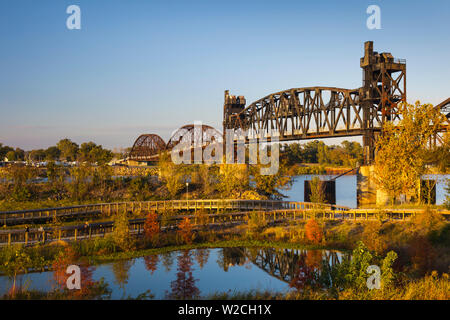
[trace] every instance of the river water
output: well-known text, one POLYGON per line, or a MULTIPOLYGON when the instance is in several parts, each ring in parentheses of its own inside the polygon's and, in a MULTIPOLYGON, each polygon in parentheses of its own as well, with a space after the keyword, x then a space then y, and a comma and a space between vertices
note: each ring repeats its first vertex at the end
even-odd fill
MULTIPOLYGON (((213 249, 203 249, 185 250, 104 264, 96 266, 91 279, 95 281, 103 277, 112 292, 111 299, 135 298, 149 289, 154 299, 181 298, 192 298, 188 296, 179 297, 180 291, 187 295, 196 294, 202 297, 207 297, 212 294, 222 292, 246 292, 250 290, 268 290, 272 292, 285 292, 296 289, 289 286, 292 282, 298 287, 298 276, 307 269, 319 269, 323 261, 331 265, 339 263, 347 256, 337 251, 323 250, 308 250, 261 248, 217 248, 213 249)), ((53 272, 43 272, 20 275, 17 281, 30 288, 47 292, 53 288, 53 272)), ((0 280, 0 296, 7 292, 12 283, 9 278, 2 276, 0 280)))

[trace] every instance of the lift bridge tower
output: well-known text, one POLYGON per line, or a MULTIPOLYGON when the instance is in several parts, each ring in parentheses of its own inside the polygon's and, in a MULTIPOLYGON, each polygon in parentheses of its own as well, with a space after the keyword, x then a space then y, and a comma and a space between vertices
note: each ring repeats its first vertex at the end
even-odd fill
POLYGON ((372 164, 375 156, 375 142, 385 122, 400 120, 400 115, 398 105, 401 102, 406 102, 406 60, 402 59, 395 59, 391 53, 379 53, 373 51, 373 41, 367 41, 364 47, 364 57, 361 58, 360 65, 363 70, 363 81, 362 86, 359 90, 359 101, 360 105, 363 109, 363 118, 364 123, 363 134, 364 160, 365 164, 372 164))

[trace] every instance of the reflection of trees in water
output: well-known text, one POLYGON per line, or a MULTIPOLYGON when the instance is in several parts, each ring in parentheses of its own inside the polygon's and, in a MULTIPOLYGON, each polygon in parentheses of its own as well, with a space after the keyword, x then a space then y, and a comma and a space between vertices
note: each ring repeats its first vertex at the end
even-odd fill
POLYGON ((167 299, 192 299, 200 295, 200 291, 195 285, 196 280, 192 274, 193 269, 192 268, 193 263, 190 251, 186 250, 181 254, 177 257, 178 264, 177 273, 177 279, 171 282, 171 293, 166 293, 167 299))
POLYGON ((150 255, 145 257, 144 258, 144 262, 146 270, 148 270, 152 275, 156 270, 159 259, 158 255, 150 255))
POLYGON ((219 251, 218 256, 218 260, 217 262, 219 266, 220 267, 226 272, 228 271, 229 267, 238 265, 240 266, 244 265, 247 261, 247 259, 244 248, 236 247, 234 248, 223 248, 219 251))
POLYGON ((298 263, 297 268, 289 284, 290 287, 295 288, 299 290, 305 288, 306 286, 317 287, 322 285, 322 280, 325 280, 328 274, 327 273, 328 269, 327 264, 323 258, 323 252, 318 250, 309 250, 305 254, 301 254, 298 263))
POLYGON ((310 279, 326 282, 327 275, 330 267, 340 262, 338 252, 323 250, 278 249, 267 248, 261 249, 240 249, 245 256, 254 264, 271 275, 281 280, 290 284, 294 287, 301 287, 314 281, 310 279))
POLYGON ((162 264, 164 267, 166 272, 168 272, 170 271, 172 266, 174 262, 174 253, 172 252, 167 252, 160 255, 162 259, 162 264))
POLYGON ((117 261, 112 264, 112 269, 115 279, 115 283, 119 285, 119 287, 123 290, 123 294, 125 297, 125 287, 128 282, 129 276, 129 271, 131 267, 132 267, 134 263, 134 259, 130 259, 132 260, 121 260, 117 261))
POLYGON ((197 262, 201 270, 204 266, 208 261, 209 257, 209 249, 196 249, 194 255, 197 262))

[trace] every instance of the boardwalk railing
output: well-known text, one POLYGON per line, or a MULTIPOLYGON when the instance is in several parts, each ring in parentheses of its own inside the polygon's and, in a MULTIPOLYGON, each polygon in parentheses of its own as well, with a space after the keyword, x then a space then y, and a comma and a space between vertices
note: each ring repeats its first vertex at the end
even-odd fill
POLYGON ((239 211, 289 209, 320 209, 347 210, 350 208, 341 206, 303 202, 284 201, 268 200, 250 200, 215 199, 211 200, 177 200, 155 201, 142 201, 109 203, 93 204, 65 207, 14 211, 0 212, 0 224, 7 225, 12 225, 48 221, 55 220, 59 218, 89 217, 98 215, 109 216, 121 212, 135 212, 140 213, 154 211, 159 212, 187 210, 197 212, 197 210, 215 211, 220 212, 227 210, 235 210, 239 211))
MULTIPOLYGON (((261 218, 268 223, 289 222, 289 221, 306 220, 313 217, 328 220, 348 220, 359 221, 380 219, 380 218, 397 221, 405 221, 422 211, 393 210, 383 213, 381 218, 379 210, 367 209, 343 210, 336 210, 330 206, 330 208, 318 211, 310 210, 312 208, 294 209, 281 209, 265 211, 251 211, 228 213, 219 213, 196 215, 160 215, 158 219, 165 225, 161 228, 163 231, 176 229, 179 221, 187 217, 191 222, 195 228, 204 227, 211 228, 215 226, 221 227, 231 225, 246 223, 251 216, 256 214, 261 218)), ((103 237, 107 234, 112 232, 114 227, 113 221, 105 221, 95 223, 53 227, 47 227, 42 230, 35 228, 28 231, 21 229, 0 230, 0 245, 10 245, 14 243, 31 244, 61 240, 68 241, 74 241, 84 239, 89 239, 95 237, 103 237)), ((130 233, 136 235, 142 235, 144 226, 145 220, 144 218, 129 220, 130 233)), ((449 219, 450 211, 438 211, 449 219)))

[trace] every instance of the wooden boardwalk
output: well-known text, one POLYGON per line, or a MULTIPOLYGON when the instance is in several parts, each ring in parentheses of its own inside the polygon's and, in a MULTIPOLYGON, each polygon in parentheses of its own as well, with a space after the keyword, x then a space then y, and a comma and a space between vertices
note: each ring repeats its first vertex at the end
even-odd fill
MULTIPOLYGON (((314 210, 315 206, 306 206, 303 208, 264 210, 252 210, 238 212, 224 213, 194 214, 182 215, 160 214, 158 219, 163 223, 162 231, 176 230, 178 222, 187 217, 191 222, 195 228, 207 228, 222 227, 247 223, 248 219, 253 215, 257 215, 269 224, 273 224, 287 222, 294 222, 309 219, 313 217, 326 220, 339 220, 362 221, 376 220, 381 219, 395 221, 407 221, 416 214, 420 214, 424 210, 387 210, 384 213, 374 209, 361 209, 343 210, 329 206, 320 210, 314 210)), ((0 230, 0 246, 16 244, 31 245, 46 241, 46 243, 60 240, 67 241, 75 241, 85 239, 90 239, 96 237, 103 237, 113 231, 114 224, 113 221, 104 221, 87 224, 82 224, 50 227, 46 227, 41 230, 35 228, 31 229, 27 232, 23 229, 18 229, 0 230)), ((130 233, 138 236, 142 234, 145 220, 144 218, 129 220, 130 233)), ((450 210, 439 212, 448 218, 450 217, 450 210)))
POLYGON ((141 201, 93 204, 66 207, 0 212, 0 224, 8 226, 8 225, 29 224, 67 218, 88 218, 100 215, 105 216, 110 216, 122 212, 144 213, 154 211, 160 213, 182 211, 191 211, 196 212, 199 210, 210 212, 223 212, 229 210, 241 211, 262 210, 291 209, 318 209, 349 210, 349 208, 341 206, 303 202, 263 200, 251 200, 214 199, 210 200, 178 200, 156 201, 141 201))

